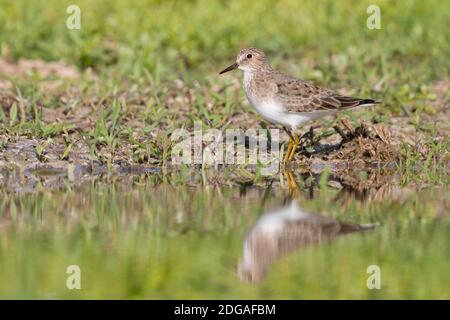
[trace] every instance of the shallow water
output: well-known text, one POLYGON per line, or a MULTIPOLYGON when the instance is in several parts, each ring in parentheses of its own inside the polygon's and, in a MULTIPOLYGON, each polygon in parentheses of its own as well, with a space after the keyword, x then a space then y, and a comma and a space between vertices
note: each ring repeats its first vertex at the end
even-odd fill
POLYGON ((262 181, 256 186, 223 186, 218 177, 206 178, 201 172, 184 178, 159 174, 124 175, 116 177, 89 177, 77 182, 66 175, 45 170, 30 182, 30 176, 20 179, 15 173, 2 181, 3 189, 0 193, 0 298, 271 298, 339 298, 450 298, 450 208, 448 187, 439 185, 402 184, 391 175, 364 172, 345 177, 303 174, 296 176, 297 188, 286 188, 285 176, 280 174, 280 179, 262 181), (81 289, 68 290, 66 283, 69 276, 66 272, 69 265, 79 265, 81 273, 81 289), (369 289, 367 283, 374 265, 379 267, 379 289, 369 289))

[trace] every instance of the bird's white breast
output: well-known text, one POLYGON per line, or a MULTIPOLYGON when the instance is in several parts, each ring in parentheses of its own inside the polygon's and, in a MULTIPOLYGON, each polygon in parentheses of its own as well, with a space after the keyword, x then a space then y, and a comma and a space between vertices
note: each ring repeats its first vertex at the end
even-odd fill
POLYGON ((281 105, 271 101, 266 102, 262 103, 257 103, 253 104, 258 113, 268 120, 279 123, 282 123, 286 121, 286 115, 281 105))

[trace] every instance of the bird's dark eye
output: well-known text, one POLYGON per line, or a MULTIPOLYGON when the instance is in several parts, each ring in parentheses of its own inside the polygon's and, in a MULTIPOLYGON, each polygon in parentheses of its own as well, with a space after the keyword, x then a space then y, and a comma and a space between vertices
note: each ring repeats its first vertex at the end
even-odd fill
POLYGON ((252 57, 252 54, 248 54, 247 57, 249 59, 253 58, 252 57))

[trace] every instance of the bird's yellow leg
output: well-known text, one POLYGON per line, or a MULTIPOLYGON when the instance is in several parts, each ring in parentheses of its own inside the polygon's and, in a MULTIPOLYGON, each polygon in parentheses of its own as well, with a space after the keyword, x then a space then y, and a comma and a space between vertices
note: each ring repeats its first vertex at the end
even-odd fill
POLYGON ((290 190, 292 187, 292 172, 290 170, 286 170, 284 173, 285 175, 288 187, 290 190))
POLYGON ((299 138, 298 134, 294 134, 293 137, 293 143, 291 147, 291 151, 288 157, 288 161, 292 161, 293 157, 294 159, 295 152, 300 142, 300 138, 299 138))
POLYGON ((295 180, 295 178, 291 171, 287 170, 288 171, 285 171, 286 178, 288 183, 289 193, 291 197, 295 196, 298 191, 298 186, 295 180))
POLYGON ((293 143, 293 140, 291 139, 290 138, 289 142, 286 152, 284 156, 284 163, 289 162, 288 158, 289 158, 291 151, 293 143))

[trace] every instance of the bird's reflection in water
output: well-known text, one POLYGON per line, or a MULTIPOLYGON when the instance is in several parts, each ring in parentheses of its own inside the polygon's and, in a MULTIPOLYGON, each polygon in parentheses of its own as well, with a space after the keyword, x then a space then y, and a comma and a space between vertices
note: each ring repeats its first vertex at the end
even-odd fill
POLYGON ((251 282, 258 282, 264 278, 271 263, 278 258, 301 248, 335 238, 340 235, 348 233, 365 231, 373 228, 375 225, 362 225, 346 222, 339 221, 330 217, 308 213, 298 206, 295 200, 291 200, 288 204, 277 210, 265 213, 259 218, 246 237, 244 241, 243 252, 243 256, 238 265, 238 275, 241 280, 251 282))

